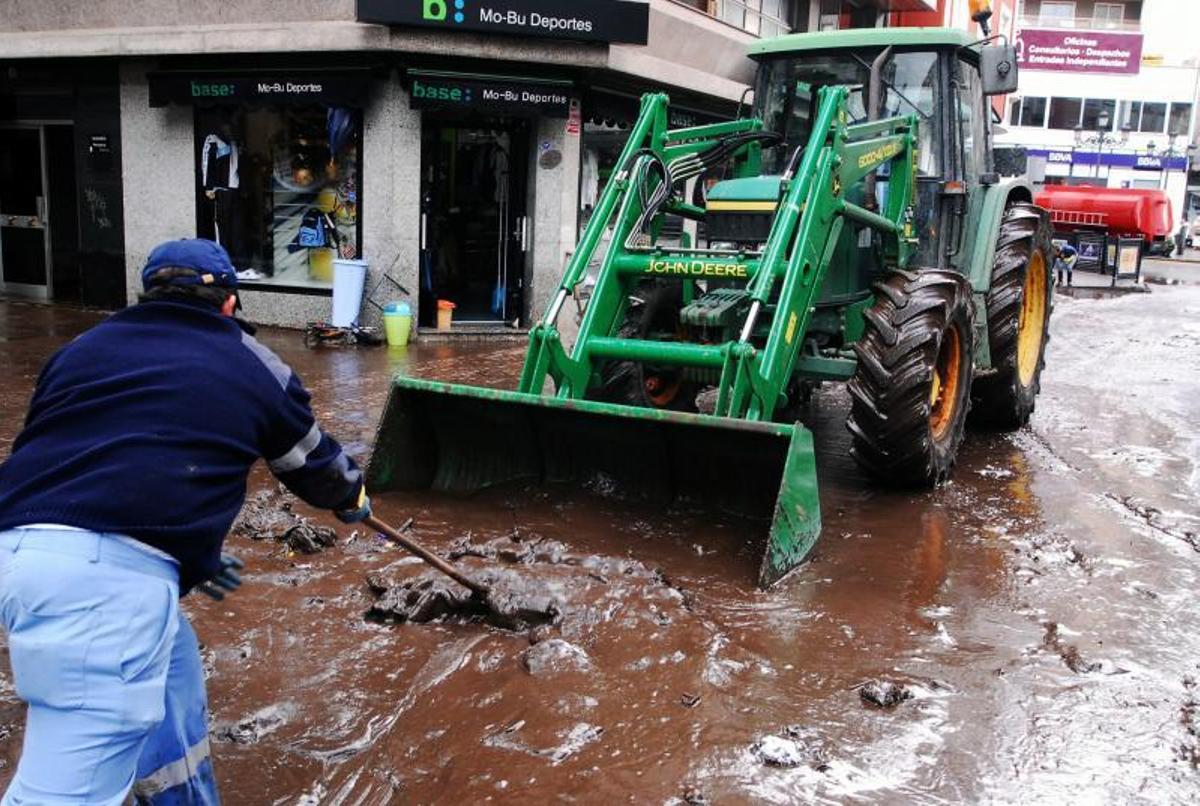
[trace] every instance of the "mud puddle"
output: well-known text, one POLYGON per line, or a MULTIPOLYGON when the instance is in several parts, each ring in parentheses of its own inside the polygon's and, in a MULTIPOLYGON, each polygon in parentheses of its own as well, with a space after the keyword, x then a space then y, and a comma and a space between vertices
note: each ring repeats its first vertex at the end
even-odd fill
MULTIPOLYGON (((424 567, 367 531, 335 527, 327 515, 263 498, 264 540, 242 531, 228 543, 247 563, 245 587, 222 603, 187 602, 202 640, 212 704, 216 769, 226 802, 364 804, 481 801, 820 802, 1188 802, 1196 792, 1200 612, 1194 607, 1198 554, 1184 537, 1198 532, 1200 368, 1200 289, 1164 286, 1151 294, 1058 302, 1044 388, 1031 429, 1014 436, 971 434, 950 484, 932 493, 880 491, 858 475, 847 454, 844 394, 835 386, 819 392, 814 413, 824 530, 812 562, 767 593, 752 587, 763 544, 758 526, 687 510, 659 511, 584 494, 513 488, 459 500, 431 494, 377 496, 376 510, 389 523, 415 518, 422 542, 478 573, 502 572, 559 598, 562 613, 554 622, 513 631, 447 612, 420 623, 382 623, 362 617, 389 591, 424 580, 424 567), (271 508, 337 531, 337 540, 316 555, 284 547, 271 508)), ((521 346, 305 352, 297 334, 266 333, 264 339, 303 375, 333 433, 364 458, 393 371, 511 388, 522 352, 521 346)), ((6 362, 14 342, 0 343, 0 380, 29 385, 41 361, 6 362)), ((20 729, 0 730, 0 785, 19 752, 20 729)), ((20 725, 12 689, 0 678, 0 726, 20 725)), ((85 322, 57 313, 59 337, 25 338, 49 350, 85 322)), ((259 469, 250 489, 277 495, 273 481, 259 469)))

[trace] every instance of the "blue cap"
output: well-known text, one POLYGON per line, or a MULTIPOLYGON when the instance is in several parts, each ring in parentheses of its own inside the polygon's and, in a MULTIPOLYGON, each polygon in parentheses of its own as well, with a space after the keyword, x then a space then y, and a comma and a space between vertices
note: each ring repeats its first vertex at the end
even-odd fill
POLYGON ((219 244, 213 241, 198 238, 173 240, 162 243, 152 251, 142 272, 143 288, 161 284, 182 285, 209 285, 236 288, 238 284, 237 274, 226 250, 219 244), (164 268, 194 269, 195 274, 178 276, 151 282, 152 275, 164 268))

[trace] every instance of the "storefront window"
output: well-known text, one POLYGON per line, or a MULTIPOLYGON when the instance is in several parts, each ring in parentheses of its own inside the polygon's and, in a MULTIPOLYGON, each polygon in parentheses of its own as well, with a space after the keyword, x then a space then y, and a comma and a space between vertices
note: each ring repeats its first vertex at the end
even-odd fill
POLYGON ((243 283, 305 288, 330 288, 335 257, 354 258, 360 253, 359 202, 361 195, 361 112, 352 108, 311 106, 220 107, 196 109, 197 235, 219 241, 226 247, 243 283))

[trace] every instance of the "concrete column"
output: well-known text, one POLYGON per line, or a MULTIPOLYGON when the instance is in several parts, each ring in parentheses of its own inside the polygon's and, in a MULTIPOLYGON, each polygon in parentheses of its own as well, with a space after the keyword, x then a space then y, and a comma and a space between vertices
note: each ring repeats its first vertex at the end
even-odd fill
MULTIPOLYGON (((409 290, 415 318, 419 283, 419 264, 421 161, 421 112, 409 108, 408 94, 394 76, 385 83, 377 84, 371 104, 364 114, 364 140, 361 223, 363 230, 363 258, 371 262, 367 290, 372 291, 385 272, 409 290)), ((378 301, 382 303, 401 296, 394 286, 385 281, 379 288, 378 301)), ((372 306, 364 305, 362 321, 368 324, 379 324, 379 312, 372 306)))
MULTIPOLYGON (((581 136, 566 134, 566 120, 554 118, 538 119, 534 129, 529 186, 534 190, 529 202, 532 225, 532 246, 529 258, 531 269, 527 269, 526 305, 531 323, 538 320, 556 291, 568 255, 575 249, 578 205, 581 136), (539 159, 544 153, 560 151, 562 159, 553 167, 542 167, 539 159)), ((578 331, 575 305, 570 299, 559 316, 557 324, 566 345, 572 344, 578 331)))
POLYGON ((194 237, 196 229, 195 182, 193 163, 193 117, 191 107, 149 108, 147 76, 148 62, 131 61, 122 63, 120 69, 120 111, 123 158, 122 163, 127 300, 134 303, 141 288, 141 270, 151 250, 165 239, 194 237))

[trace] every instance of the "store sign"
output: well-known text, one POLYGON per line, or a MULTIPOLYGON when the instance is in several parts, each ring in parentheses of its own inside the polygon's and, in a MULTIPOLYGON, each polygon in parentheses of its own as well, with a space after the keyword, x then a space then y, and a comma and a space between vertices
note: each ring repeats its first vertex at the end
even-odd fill
POLYGON ((414 73, 410 77, 410 107, 416 109, 455 109, 511 115, 521 115, 568 118, 571 103, 570 84, 549 84, 517 80, 512 82, 488 81, 464 77, 414 73))
POLYGON ((442 30, 524 35, 534 37, 606 42, 622 42, 644 45, 648 40, 649 3, 632 0, 573 0, 568 3, 557 0, 357 0, 357 18, 359 22, 430 27, 442 30))
POLYGON ((1067 29, 1023 29, 1017 36, 1018 65, 1023 69, 1034 70, 1137 75, 1140 69, 1143 41, 1141 33, 1122 33, 1067 29))
POLYGON ((360 107, 365 104, 369 82, 369 72, 365 70, 344 69, 331 71, 300 71, 226 74, 222 73, 190 73, 183 71, 163 71, 149 73, 150 107, 161 107, 173 103, 185 105, 245 104, 322 105, 360 107))
POLYGON ((1151 171, 1172 170, 1188 170, 1188 159, 1184 156, 1170 156, 1130 153, 1103 153, 1098 156, 1096 151, 1040 149, 1030 148, 1027 155, 1045 157, 1048 165, 1068 165, 1094 166, 1098 164, 1109 167, 1151 171))

